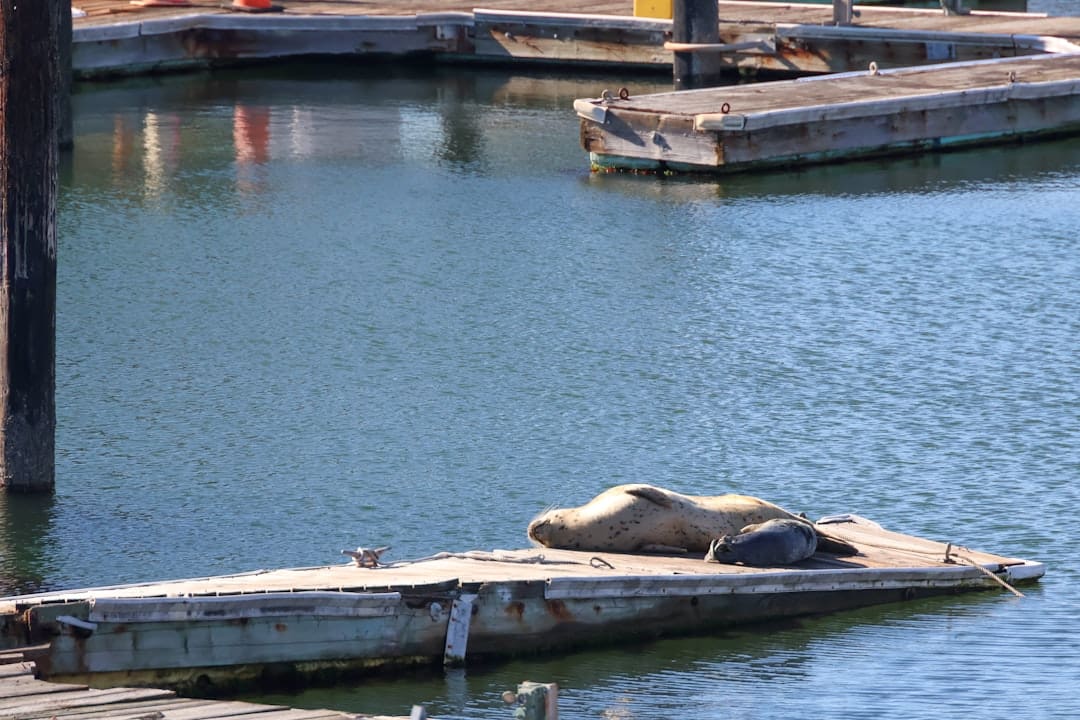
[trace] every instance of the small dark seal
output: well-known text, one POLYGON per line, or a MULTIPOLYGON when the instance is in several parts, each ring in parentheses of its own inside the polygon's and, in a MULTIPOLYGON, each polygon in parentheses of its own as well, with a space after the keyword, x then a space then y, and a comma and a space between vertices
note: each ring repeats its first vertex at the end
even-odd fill
POLYGON ((817 532, 805 522, 788 519, 773 519, 762 523, 744 527, 737 536, 725 535, 714 541, 705 557, 706 561, 733 564, 738 563, 749 566, 770 567, 794 564, 812 556, 817 551, 817 532))

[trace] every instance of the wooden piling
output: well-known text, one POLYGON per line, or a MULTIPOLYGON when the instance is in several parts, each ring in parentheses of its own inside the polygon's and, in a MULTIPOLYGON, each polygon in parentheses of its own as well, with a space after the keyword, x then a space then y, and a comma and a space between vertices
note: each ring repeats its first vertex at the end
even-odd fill
MULTIPOLYGON (((719 9, 715 0, 673 0, 673 10, 672 43, 695 44, 719 44, 719 9)), ((673 78, 675 91, 715 86, 722 82, 723 76, 720 70, 719 56, 715 53, 686 51, 678 51, 673 53, 673 78)))
POLYGON ((57 106, 56 95, 59 79, 59 5, 68 5, 60 0, 23 1, 0 0, 0 488, 23 492, 51 492, 54 486, 55 416, 56 200, 58 180, 57 106))
POLYGON ((851 25, 854 13, 853 8, 853 0, 833 0, 833 24, 840 26, 851 25))
POLYGON ((57 106, 56 124, 59 150, 70 149, 73 145, 74 134, 73 129, 73 113, 71 101, 71 91, 73 79, 72 53, 73 47, 73 23, 70 2, 60 2, 55 4, 58 20, 58 85, 55 95, 57 106))
POLYGON ((540 683, 525 681, 519 685, 517 692, 517 701, 519 705, 515 712, 515 720, 558 720, 558 685, 554 683, 540 683))

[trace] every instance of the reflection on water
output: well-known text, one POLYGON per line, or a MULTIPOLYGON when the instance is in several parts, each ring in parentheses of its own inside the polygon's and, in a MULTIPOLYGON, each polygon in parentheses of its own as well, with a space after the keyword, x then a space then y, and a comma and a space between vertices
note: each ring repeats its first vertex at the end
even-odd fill
MULTIPOLYGON (((245 189, 255 175, 248 166, 279 162, 355 159, 382 165, 410 158, 435 159, 451 167, 468 167, 484 161, 492 136, 490 123, 501 124, 510 134, 519 120, 517 110, 565 108, 577 97, 597 94, 611 79, 578 79, 505 76, 490 73, 440 70, 429 80, 429 72, 390 67, 373 70, 353 69, 354 76, 345 80, 335 65, 315 63, 288 75, 282 68, 271 68, 254 78, 242 71, 174 78, 167 83, 142 79, 95 87, 76 97, 83 113, 83 144, 75 148, 74 165, 94 164, 105 146, 111 147, 111 180, 114 187, 130 186, 134 173, 141 177, 145 197, 156 198, 187 167, 206 162, 209 167, 234 168, 238 186, 245 189), (484 119, 476 113, 478 102, 494 108, 496 115, 484 119), (189 108, 182 114, 170 109, 178 101, 189 108), (351 109, 356 102, 367 103, 360 116, 351 109), (499 115, 501 107, 515 108, 514 115, 499 115), (228 117, 228 136, 222 134, 224 118, 228 117)), ((660 91, 670 84, 662 74, 653 79, 618 79, 636 93, 660 91)), ((530 153, 530 139, 517 137, 520 152, 530 153)), ((170 192, 185 190, 174 185, 170 192)))
POLYGON ((54 499, 51 495, 39 496, 0 493, 0 595, 33 593, 46 589, 51 572, 57 564, 51 554, 56 551, 52 541, 54 499))

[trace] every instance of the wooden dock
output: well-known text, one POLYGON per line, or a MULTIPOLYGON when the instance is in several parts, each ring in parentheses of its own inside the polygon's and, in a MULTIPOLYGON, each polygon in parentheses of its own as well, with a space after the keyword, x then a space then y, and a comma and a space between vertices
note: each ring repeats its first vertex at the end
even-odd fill
POLYGON ((821 552, 795 566, 764 568, 706 563, 701 557, 584 552, 538 548, 507 551, 449 553, 376 567, 349 565, 253 572, 236 575, 0 598, 0 645, 46 643, 34 659, 43 678, 103 687, 126 685, 227 690, 258 683, 267 671, 322 675, 321 680, 396 666, 426 664, 435 666, 670 635, 696 634, 723 627, 974 590, 1001 589, 1001 582, 1034 582, 1046 571, 1040 563, 988 554, 889 531, 861 518, 844 516, 828 524, 829 535, 855 545, 859 554, 843 557, 821 552))
MULTIPOLYGON (((259 14, 232 11, 222 0, 191 0, 186 7, 141 7, 124 0, 75 0, 79 16, 74 21, 73 67, 78 77, 134 74, 260 60, 322 55, 361 57, 414 56, 446 61, 517 62, 580 66, 610 65, 671 70, 671 19, 634 17, 633 0, 596 0, 585 5, 564 0, 491 0, 480 9, 464 0, 278 0, 279 12, 259 14)), ((946 15, 940 11, 859 5, 853 25, 834 27, 831 6, 720 0, 720 49, 711 49, 731 71, 806 74, 864 69, 872 60, 881 68, 1064 51, 1080 39, 1080 18, 974 11, 966 15, 946 15)))
POLYGON ((84 685, 47 682, 36 678, 34 663, 23 660, 21 653, 0 653, 0 717, 21 720, 95 720, 99 718, 119 718, 130 720, 227 720, 232 717, 247 720, 402 720, 380 716, 361 715, 324 710, 305 710, 244 702, 187 699, 178 697, 173 691, 147 688, 114 688, 106 690, 92 689, 84 685))
POLYGON ((1080 54, 1075 53, 820 77, 645 96, 575 101, 575 109, 581 119, 581 139, 595 169, 640 170, 659 172, 731 172, 792 166, 1080 133, 1080 54))

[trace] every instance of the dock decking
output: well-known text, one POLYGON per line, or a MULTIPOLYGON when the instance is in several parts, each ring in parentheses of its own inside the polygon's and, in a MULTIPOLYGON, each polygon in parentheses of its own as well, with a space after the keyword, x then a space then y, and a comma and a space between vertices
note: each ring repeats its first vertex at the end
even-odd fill
POLYGON ((1042 564, 977 552, 885 530, 865 520, 854 518, 828 525, 829 534, 857 546, 860 554, 844 558, 821 552, 794 567, 758 568, 707 563, 698 557, 579 552, 541 548, 506 551, 451 553, 373 568, 350 565, 252 572, 228 576, 42 594, 0 599, 0 644, 49 643, 35 658, 43 678, 102 686, 222 687, 257 684, 266 667, 290 667, 301 673, 353 673, 409 664, 448 664, 675 634, 699 633, 710 629, 944 594, 999 587, 998 579, 1022 583, 1042 577, 1042 564))
POLYGON ((860 73, 634 97, 575 101, 575 108, 581 119, 582 144, 596 169, 729 172, 807 164, 1080 132, 1080 53, 860 73))
POLYGON ((336 712, 329 710, 304 710, 244 702, 185 699, 168 690, 145 688, 115 688, 107 690, 91 689, 84 685, 54 683, 36 679, 34 663, 23 661, 19 653, 0 654, 0 717, 22 720, 96 720, 100 718, 123 718, 129 720, 223 720, 238 718, 253 720, 396 720, 392 718, 336 712))
MULTIPOLYGON (((79 77, 132 74, 234 62, 315 55, 388 56, 422 55, 451 60, 671 68, 673 54, 664 44, 671 40, 672 24, 668 19, 634 17, 631 0, 600 0, 583 5, 562 0, 542 0, 525 5, 518 0, 492 0, 480 8, 460 0, 278 0, 281 12, 258 14, 234 11, 218 0, 191 0, 188 7, 140 7, 123 0, 76 0, 74 6, 86 15, 74 20, 73 68, 79 77)), ((834 27, 831 6, 720 0, 720 41, 736 47, 720 53, 724 65, 734 71, 773 71, 797 74, 836 72, 865 68, 871 60, 883 68, 1062 51, 1080 39, 1080 17, 1048 17, 1036 14, 976 12, 948 17, 940 11, 862 6, 852 26, 834 27)))

